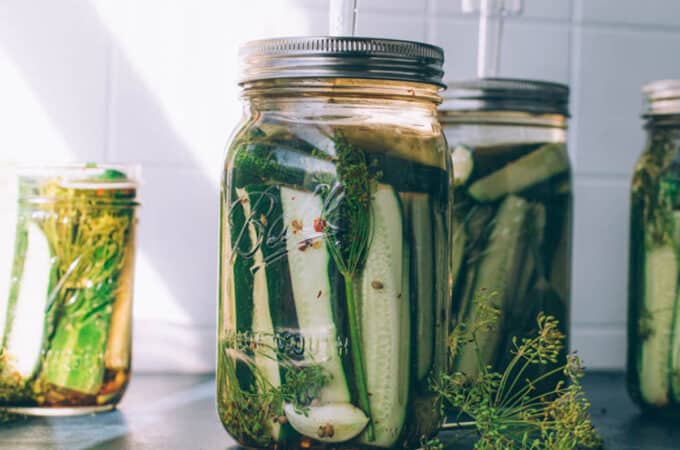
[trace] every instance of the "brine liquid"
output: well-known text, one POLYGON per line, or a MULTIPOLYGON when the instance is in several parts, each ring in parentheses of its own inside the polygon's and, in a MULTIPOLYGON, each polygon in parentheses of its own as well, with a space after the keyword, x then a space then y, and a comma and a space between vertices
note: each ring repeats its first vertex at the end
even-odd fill
MULTIPOLYGON (((452 300, 452 328, 462 323, 471 329, 485 320, 490 320, 491 326, 483 326, 476 336, 476 343, 462 346, 451 358, 449 371, 465 373, 472 383, 480 375, 480 367, 490 366, 492 371, 503 373, 514 355, 513 338, 535 337, 538 330, 537 319, 540 312, 558 319, 560 330, 567 336, 569 324, 572 200, 568 155, 563 144, 550 147, 538 143, 527 145, 470 148, 474 168, 469 179, 455 190, 452 252, 454 285, 452 300), (547 170, 548 164, 541 159, 564 162, 547 170), (493 319, 485 319, 484 312, 493 311, 493 319)), ((522 381, 517 388, 525 388, 525 380, 534 380, 565 362, 569 342, 566 338, 565 347, 556 364, 532 365, 521 376, 522 381)), ((559 374, 537 383, 533 396, 555 389, 555 383, 563 376, 559 374)))
POLYGON ((650 144, 640 158, 634 172, 632 185, 629 276, 628 357, 627 386, 632 398, 644 409, 676 417, 680 416, 680 305, 678 284, 680 268, 680 166, 677 161, 678 132, 671 130, 652 130, 650 144))
POLYGON ((265 448, 307 448, 418 447, 421 437, 435 434, 440 421, 427 379, 444 368, 447 319, 448 177, 441 138, 406 135, 396 141, 394 129, 310 128, 298 130, 266 123, 237 138, 231 149, 222 197, 220 340, 218 364, 218 410, 226 430, 242 445, 265 448), (336 216, 333 211, 353 196, 369 205, 363 216, 336 216), (367 238, 364 259, 352 269, 353 245, 360 247, 362 238, 367 238), (362 407, 362 378, 366 384, 369 408, 362 407), (365 233, 355 234, 350 227, 360 227, 363 219, 369 223, 365 233), (369 418, 374 434, 372 440, 362 417, 369 418), (351 155, 343 155, 339 145, 346 145, 351 155), (350 185, 367 179, 371 180, 362 187, 350 185), (358 334, 351 333, 354 319, 358 334), (323 408, 335 413, 320 415, 323 408), (366 189, 364 198, 357 189, 366 189))

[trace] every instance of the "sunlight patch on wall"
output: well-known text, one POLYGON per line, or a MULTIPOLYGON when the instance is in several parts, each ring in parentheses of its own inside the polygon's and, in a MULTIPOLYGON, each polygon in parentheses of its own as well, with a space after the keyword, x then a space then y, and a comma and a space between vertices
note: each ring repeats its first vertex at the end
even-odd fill
POLYGON ((151 319, 167 323, 183 325, 192 325, 191 318, 180 305, 180 301, 168 287, 163 277, 155 268, 153 264, 143 252, 138 252, 136 261, 135 280, 134 317, 141 320, 151 319))
POLYGON ((216 181, 224 158, 223 149, 229 134, 241 117, 241 106, 238 101, 237 70, 239 44, 247 40, 271 36, 301 35, 313 32, 316 21, 293 0, 253 0, 246 2, 199 0, 188 2, 181 0, 93 0, 96 9, 114 37, 114 50, 119 54, 114 67, 113 106, 113 133, 122 139, 113 155, 115 159, 128 160, 135 156, 152 163, 191 164, 201 168, 209 179, 216 181), (131 153, 128 149, 135 146, 134 135, 125 131, 134 124, 127 124, 126 117, 145 109, 136 103, 133 95, 122 99, 116 98, 119 92, 129 89, 127 85, 141 83, 160 106, 181 145, 171 148, 161 136, 143 136, 147 144, 142 152, 131 153), (153 149, 154 139, 160 144, 153 149))
POLYGON ((0 134, 0 164, 13 162, 24 163, 46 162, 61 163, 74 160, 74 156, 59 130, 54 125, 51 119, 14 63, 0 47, 0 106, 0 123, 2 127, 0 134))

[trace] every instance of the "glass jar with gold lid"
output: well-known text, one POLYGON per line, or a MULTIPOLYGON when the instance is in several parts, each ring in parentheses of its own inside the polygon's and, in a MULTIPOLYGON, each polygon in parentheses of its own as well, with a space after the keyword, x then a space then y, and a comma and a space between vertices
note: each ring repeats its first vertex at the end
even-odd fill
POLYGON ((226 430, 243 446, 266 448, 304 448, 331 445, 335 448, 415 448, 423 437, 435 434, 440 422, 427 379, 445 368, 449 274, 450 159, 436 112, 441 85, 443 50, 422 43, 368 38, 320 37, 254 41, 242 49, 244 118, 228 145, 221 196, 221 228, 218 381, 218 410, 226 430))

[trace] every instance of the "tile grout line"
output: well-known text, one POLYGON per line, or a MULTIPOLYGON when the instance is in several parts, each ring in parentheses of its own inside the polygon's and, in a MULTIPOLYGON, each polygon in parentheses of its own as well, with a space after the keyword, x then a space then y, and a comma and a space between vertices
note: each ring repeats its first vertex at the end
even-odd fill
POLYGON ((104 123, 104 136, 102 154, 103 161, 110 162, 112 126, 111 121, 112 115, 112 108, 113 94, 112 96, 113 82, 112 80, 114 71, 113 67, 114 65, 115 51, 113 41, 109 40, 108 45, 106 69, 105 88, 105 100, 104 123))
POLYGON ((579 112, 580 108, 580 94, 581 82, 580 78, 581 58, 581 33, 574 25, 576 19, 576 15, 580 13, 581 0, 573 0, 571 4, 569 36, 569 73, 570 99, 572 118, 569 128, 569 148, 575 175, 578 173, 578 164, 579 142, 578 136, 580 116, 579 112))
POLYGON ((435 30, 436 18, 434 14, 434 4, 435 0, 426 0, 424 12, 425 16, 425 41, 432 44, 435 40, 436 35, 435 30))
POLYGON ((108 66, 107 87, 106 118, 106 132, 105 153, 104 157, 106 162, 112 162, 113 158, 114 134, 114 113, 116 100, 115 99, 115 88, 117 75, 118 59, 119 57, 117 48, 116 50, 111 42, 110 54, 108 66))

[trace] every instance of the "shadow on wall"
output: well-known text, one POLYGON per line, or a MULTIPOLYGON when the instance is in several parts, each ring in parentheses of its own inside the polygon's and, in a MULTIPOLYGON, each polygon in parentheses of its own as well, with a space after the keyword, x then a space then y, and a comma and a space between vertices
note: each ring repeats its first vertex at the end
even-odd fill
MULTIPOLYGON (((135 149, 141 161, 149 146, 170 156, 169 160, 194 161, 195 157, 169 121, 163 108, 136 72, 92 5, 83 0, 45 1, 8 0, 0 3, 0 48, 15 64, 78 160, 104 159, 111 156, 111 62, 115 60, 121 72, 126 72, 126 95, 134 95, 136 127, 132 128, 138 136, 126 136, 126 142, 143 142, 145 147, 135 149)), ((215 181, 193 169, 186 178, 172 179, 163 176, 163 167, 143 166, 147 179, 160 184, 146 187, 141 198, 154 199, 141 210, 139 260, 146 260, 164 285, 163 290, 147 285, 143 290, 145 296, 136 295, 137 310, 142 302, 145 311, 155 311, 155 316, 145 313, 135 327, 135 368, 142 370, 211 370, 214 359, 214 347, 217 235, 217 178, 220 167, 215 167, 215 181), (177 324, 163 323, 167 311, 179 305, 186 319, 177 324), (174 297, 180 305, 171 304, 174 297), (172 298, 164 298, 168 292, 172 298)), ((137 293, 146 281, 138 279, 137 293)), ((182 169, 172 173, 184 174, 182 169)))

